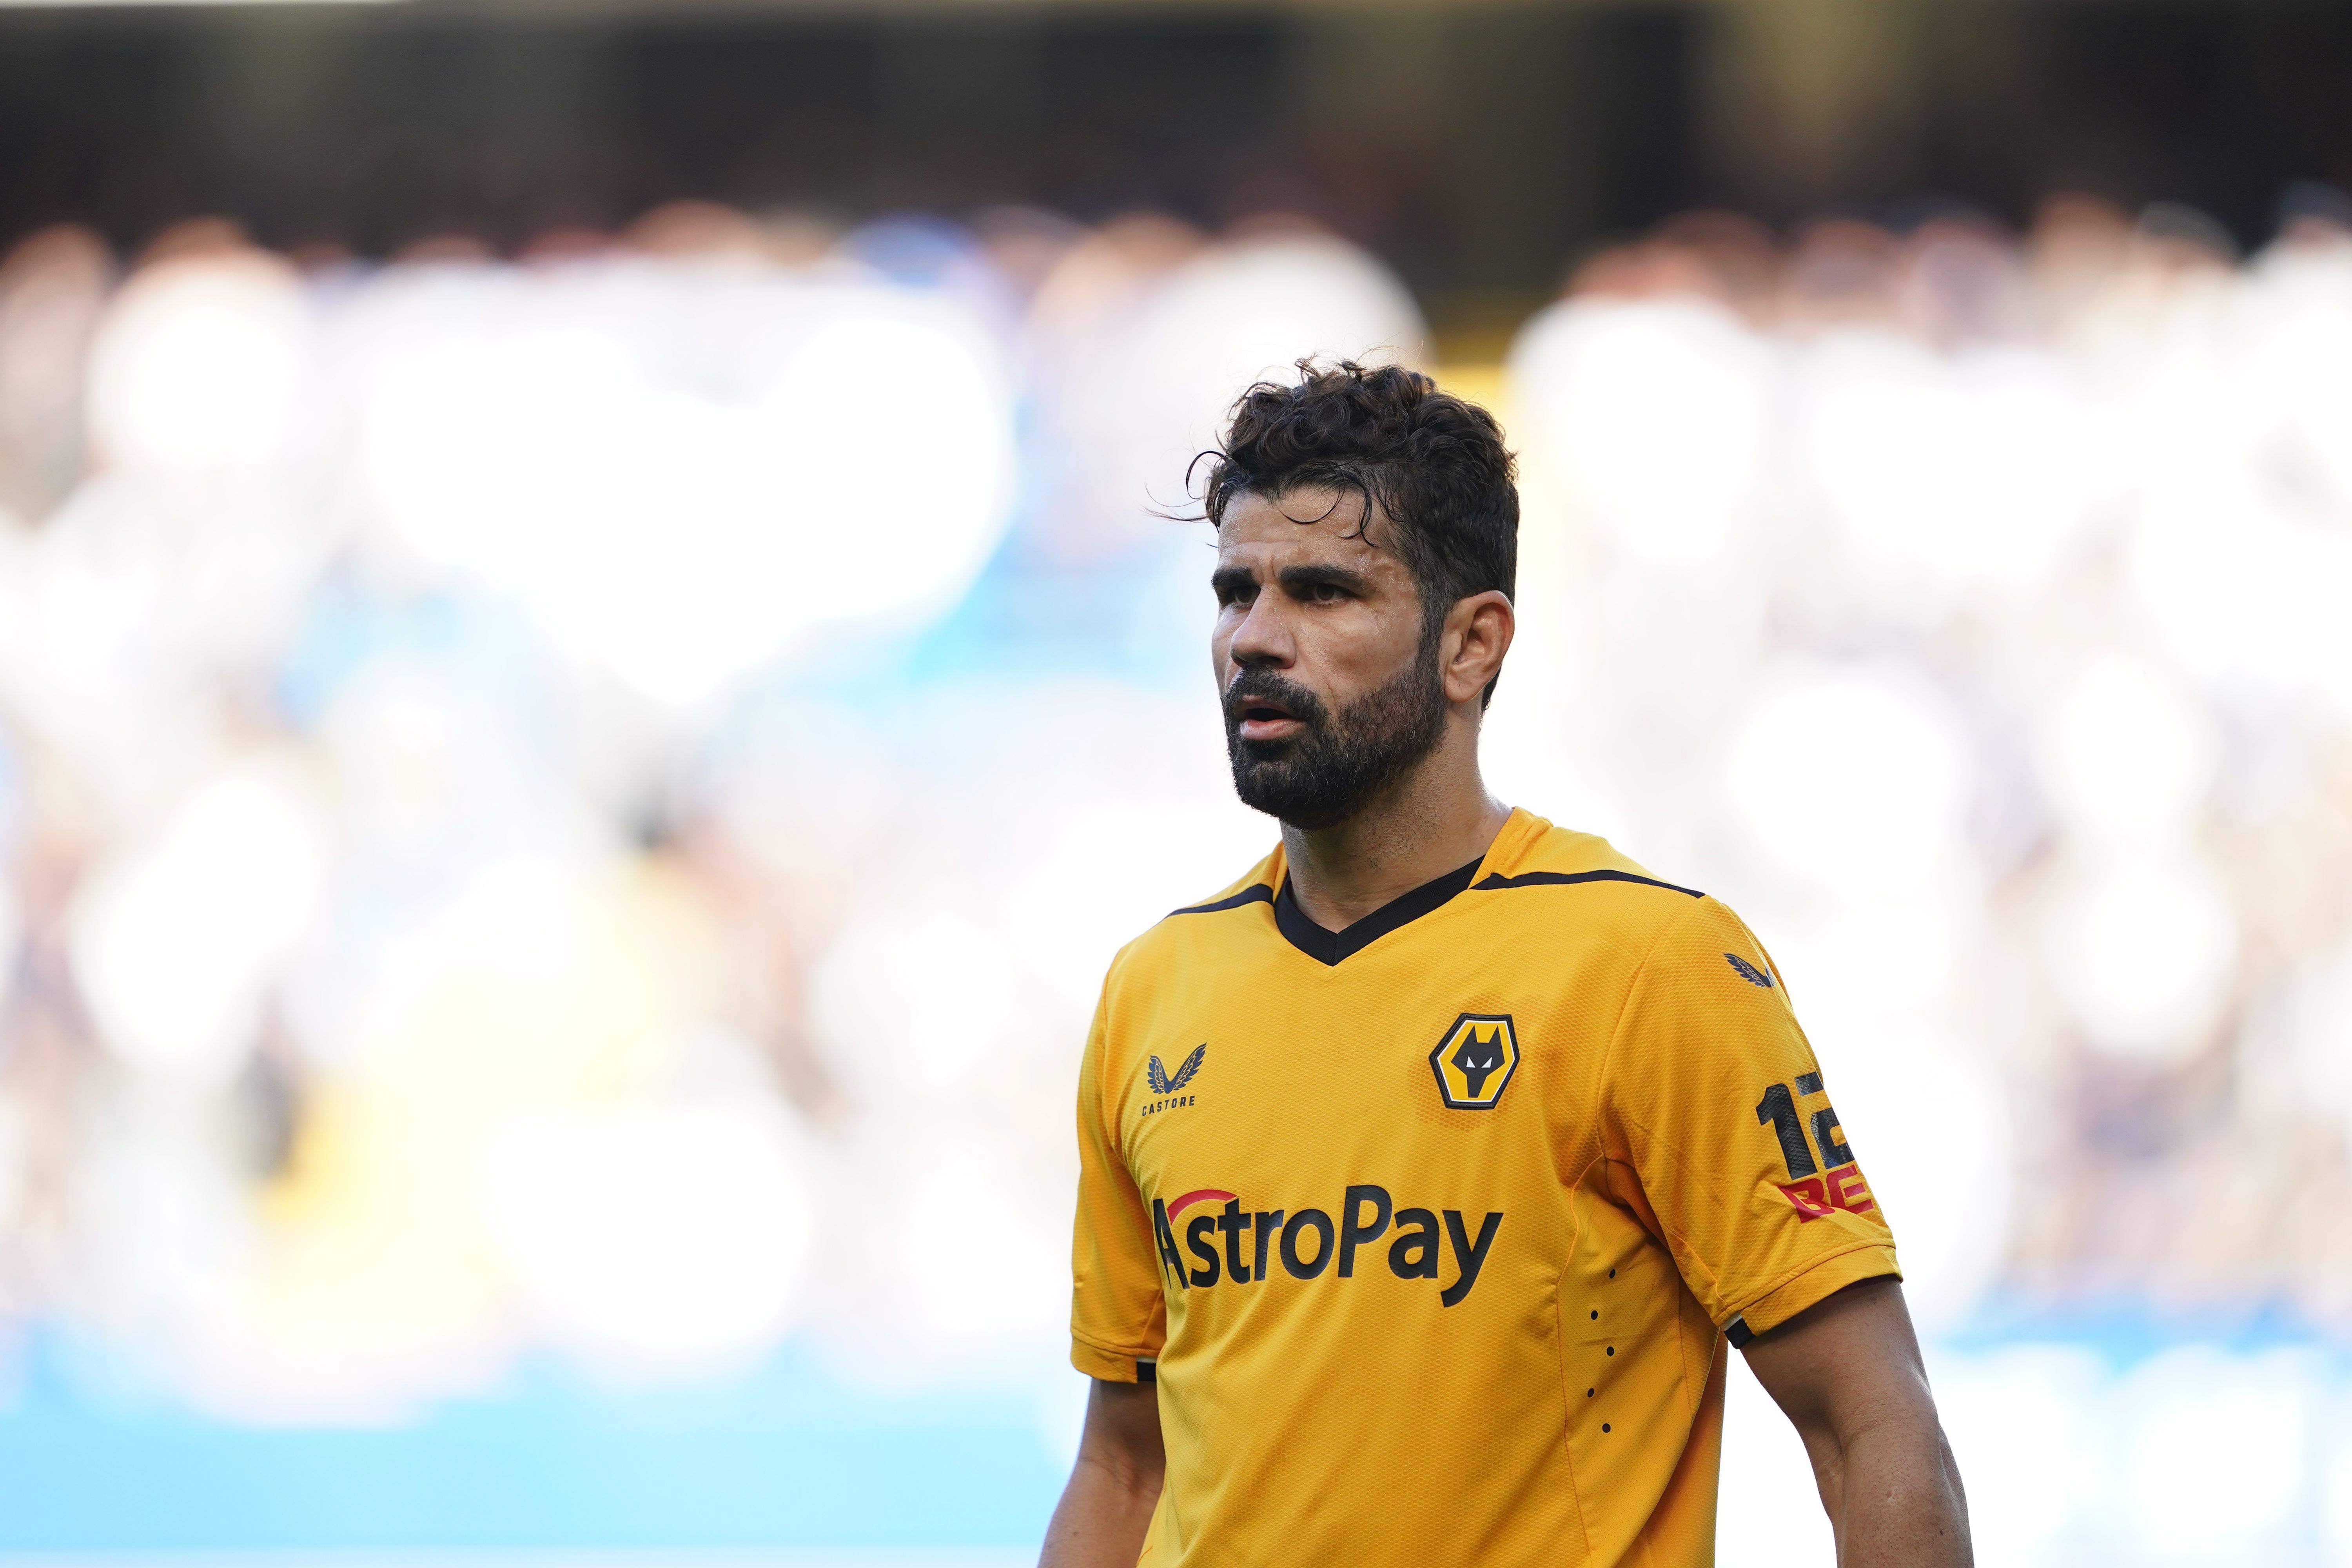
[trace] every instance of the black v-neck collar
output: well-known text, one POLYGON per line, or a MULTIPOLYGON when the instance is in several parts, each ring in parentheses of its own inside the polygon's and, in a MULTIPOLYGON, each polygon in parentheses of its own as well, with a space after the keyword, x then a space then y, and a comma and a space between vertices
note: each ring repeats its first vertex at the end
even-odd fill
POLYGON ((1304 913, 1295 900, 1290 875, 1286 871, 1274 903, 1278 931, 1297 949, 1325 965, 1334 965, 1384 935, 1440 907, 1470 886, 1486 858, 1481 858, 1404 893, 1339 931, 1325 930, 1304 913))

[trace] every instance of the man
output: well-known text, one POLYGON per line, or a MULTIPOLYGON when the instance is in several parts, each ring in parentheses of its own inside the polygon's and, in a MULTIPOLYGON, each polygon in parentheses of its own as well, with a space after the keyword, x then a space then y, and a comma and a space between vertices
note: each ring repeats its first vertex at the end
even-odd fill
POLYGON ((1283 824, 1280 847, 1218 895, 1171 914, 1125 948, 1111 967, 1080 1071, 1073 1361, 1095 1380, 1078 1461, 1045 1545, 1045 1568, 1400 1568, 1701 1564, 1712 1562, 1727 1342, 1738 1347, 1804 1439, 1846 1568, 1945 1568, 1970 1561, 1964 1503, 1904 1305, 1892 1241, 1769 955, 1727 908, 1486 793, 1476 759, 1481 716, 1512 640, 1517 506, 1511 458, 1491 417, 1406 370, 1302 365, 1301 385, 1258 385, 1242 399, 1210 476, 1206 510, 1218 535, 1213 652, 1239 795, 1283 824))

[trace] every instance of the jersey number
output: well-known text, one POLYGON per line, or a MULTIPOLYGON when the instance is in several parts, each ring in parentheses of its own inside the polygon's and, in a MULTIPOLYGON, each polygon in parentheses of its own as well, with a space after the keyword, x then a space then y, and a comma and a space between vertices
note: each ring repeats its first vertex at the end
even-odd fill
MULTIPOLYGON (((1769 1087, 1756 1109, 1758 1123, 1773 1126, 1791 1181, 1816 1174, 1819 1169, 1806 1137, 1803 1122, 1789 1084, 1778 1081, 1769 1087)), ((1843 1129, 1833 1107, 1823 1105, 1811 1118, 1813 1139, 1819 1143, 1822 1156, 1832 1168, 1853 1162, 1851 1148, 1835 1136, 1843 1129)), ((1797 1081, 1808 1095, 1822 1092, 1820 1074, 1809 1072, 1797 1081)))

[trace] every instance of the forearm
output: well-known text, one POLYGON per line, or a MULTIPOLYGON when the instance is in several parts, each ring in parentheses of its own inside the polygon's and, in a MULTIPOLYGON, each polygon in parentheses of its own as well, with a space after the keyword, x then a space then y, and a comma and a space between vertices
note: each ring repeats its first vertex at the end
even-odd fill
POLYGON ((1118 1456, 1082 1452, 1048 1527, 1039 1568, 1135 1568, 1163 1479, 1160 1469, 1121 1460, 1118 1456))
POLYGON ((1838 1568, 1969 1568, 1973 1562, 1963 1491, 1956 1462, 1932 1415, 1925 1421, 1891 1422, 1851 1435, 1843 1443, 1817 1439, 1808 1442, 1823 1502, 1835 1530, 1838 1568))

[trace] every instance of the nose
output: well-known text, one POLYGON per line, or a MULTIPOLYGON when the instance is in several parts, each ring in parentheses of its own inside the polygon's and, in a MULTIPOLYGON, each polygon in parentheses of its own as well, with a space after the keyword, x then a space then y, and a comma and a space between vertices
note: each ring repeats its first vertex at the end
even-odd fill
POLYGON ((1228 645, 1228 657, 1234 667, 1241 668, 1288 668, 1295 660, 1295 641, 1276 602, 1277 595, 1261 592, 1252 602, 1228 645))

